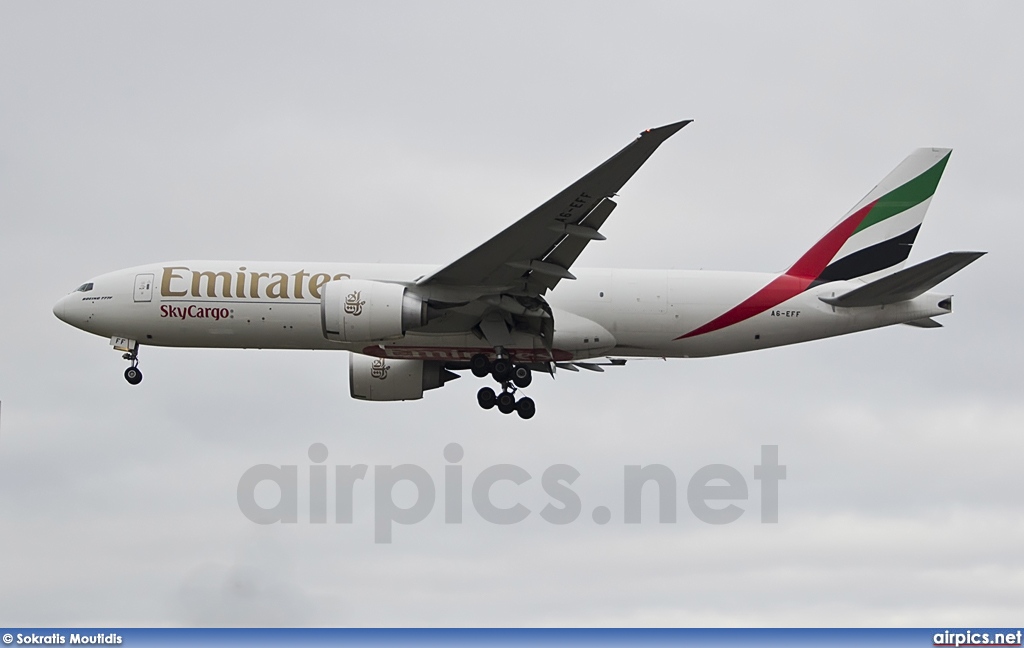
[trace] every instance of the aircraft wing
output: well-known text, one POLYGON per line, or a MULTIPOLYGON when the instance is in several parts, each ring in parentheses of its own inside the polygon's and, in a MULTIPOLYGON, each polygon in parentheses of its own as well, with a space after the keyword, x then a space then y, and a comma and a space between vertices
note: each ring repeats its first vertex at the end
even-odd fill
POLYGON ((539 296, 563 279, 575 279, 568 269, 590 241, 605 239, 598 231, 616 205, 611 199, 665 140, 692 121, 687 120, 646 131, 618 153, 546 202, 492 238, 459 259, 417 282, 418 285, 465 287, 511 293, 534 297, 539 296))

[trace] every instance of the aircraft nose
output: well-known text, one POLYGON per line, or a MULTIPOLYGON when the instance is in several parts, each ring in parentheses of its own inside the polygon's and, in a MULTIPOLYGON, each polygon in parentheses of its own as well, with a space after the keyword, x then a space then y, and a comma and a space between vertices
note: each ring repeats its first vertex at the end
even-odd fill
POLYGON ((56 303, 53 308, 53 312, 56 317, 62 321, 67 322, 65 317, 65 313, 67 297, 65 296, 56 303))

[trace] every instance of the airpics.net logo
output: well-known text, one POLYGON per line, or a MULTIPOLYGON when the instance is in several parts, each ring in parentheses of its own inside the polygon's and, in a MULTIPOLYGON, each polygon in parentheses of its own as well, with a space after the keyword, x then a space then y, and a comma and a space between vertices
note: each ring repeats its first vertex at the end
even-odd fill
MULTIPOLYGON (((328 493, 334 492, 334 524, 353 524, 357 488, 363 492, 372 486, 374 543, 391 544, 395 525, 415 525, 430 517, 438 498, 438 486, 428 470, 416 464, 375 465, 369 480, 370 465, 333 465, 333 488, 329 486, 327 459, 330 451, 323 443, 312 443, 307 452, 312 464, 300 471, 308 489, 308 523, 323 524, 328 522, 328 493), (415 490, 415 497, 407 507, 395 500, 396 490, 415 490)), ((445 524, 463 524, 467 485, 472 511, 482 520, 495 525, 519 524, 536 512, 521 502, 530 494, 523 490, 537 487, 532 474, 518 465, 504 463, 488 466, 470 478, 460 465, 466 453, 459 443, 449 443, 443 451, 444 462, 440 496, 445 524), (495 503, 492 491, 500 482, 505 493, 500 506, 495 503), (512 506, 506 500, 509 489, 514 493, 512 506)), ((761 445, 760 463, 743 471, 725 464, 708 464, 695 471, 685 484, 685 499, 690 512, 701 523, 719 525, 734 523, 746 512, 741 504, 751 498, 745 471, 759 485, 760 523, 777 523, 779 518, 779 482, 786 479, 786 466, 779 464, 778 445, 761 445)), ((299 523, 300 465, 259 464, 246 469, 237 484, 237 500, 241 514, 258 525, 299 523), (256 492, 276 489, 272 504, 256 492)), ((656 490, 658 523, 677 523, 677 477, 673 470, 663 464, 624 465, 621 471, 621 521, 629 525, 642 523, 642 497, 646 486, 656 490)), ((542 472, 539 486, 549 500, 537 513, 547 524, 564 525, 576 522, 585 508, 581 497, 572 487, 582 474, 569 464, 553 464, 542 472)), ((606 505, 593 506, 589 515, 596 525, 611 523, 614 511, 606 505)))
POLYGON ((965 646, 1022 646, 1022 630, 1008 630, 1004 632, 976 631, 969 630, 961 631, 948 631, 933 634, 933 645, 958 647, 965 646))

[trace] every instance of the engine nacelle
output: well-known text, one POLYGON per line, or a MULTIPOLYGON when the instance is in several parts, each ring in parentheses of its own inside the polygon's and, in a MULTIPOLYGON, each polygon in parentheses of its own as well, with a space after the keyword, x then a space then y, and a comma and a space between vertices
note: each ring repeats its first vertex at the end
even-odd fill
POLYGON ((345 342, 359 342, 400 338, 409 330, 423 326, 427 323, 427 303, 401 285, 374 281, 344 279, 329 282, 322 288, 321 305, 321 318, 323 335, 330 340, 345 342))
POLYGON ((350 395, 356 399, 376 401, 392 401, 421 399, 424 391, 441 387, 446 382, 459 376, 445 369, 442 362, 405 359, 378 358, 352 353, 350 357, 349 373, 350 395))

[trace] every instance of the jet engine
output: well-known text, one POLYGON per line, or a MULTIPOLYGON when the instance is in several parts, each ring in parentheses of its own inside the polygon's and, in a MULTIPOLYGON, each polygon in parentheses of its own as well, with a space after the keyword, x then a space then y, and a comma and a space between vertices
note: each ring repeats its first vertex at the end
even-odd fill
POLYGON ((442 362, 405 359, 378 358, 352 353, 350 357, 349 371, 350 393, 353 398, 362 400, 381 401, 413 400, 422 398, 424 391, 441 387, 448 381, 460 376, 445 369, 442 362))
POLYGON ((344 342, 356 342, 400 338, 409 330, 426 325, 428 318, 428 307, 426 301, 408 291, 404 285, 365 280, 338 280, 330 282, 323 287, 321 299, 321 319, 323 335, 330 340, 344 342))

